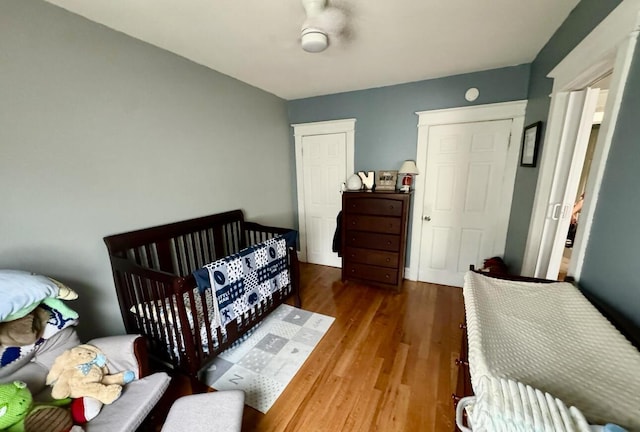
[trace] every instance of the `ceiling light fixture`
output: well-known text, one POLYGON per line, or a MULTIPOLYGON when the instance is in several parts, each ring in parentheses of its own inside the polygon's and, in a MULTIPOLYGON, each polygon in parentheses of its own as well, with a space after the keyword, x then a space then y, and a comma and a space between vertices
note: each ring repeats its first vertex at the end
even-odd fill
POLYGON ((331 44, 337 41, 339 37, 344 35, 346 24, 346 14, 342 9, 328 5, 326 0, 301 0, 301 2, 306 14, 306 19, 301 28, 301 44, 304 51, 312 53, 318 53, 324 51, 331 44))
POLYGON ((324 51, 328 46, 328 39, 327 35, 323 32, 317 29, 311 28, 306 28, 302 30, 301 39, 301 45, 304 51, 312 53, 316 53, 324 51))

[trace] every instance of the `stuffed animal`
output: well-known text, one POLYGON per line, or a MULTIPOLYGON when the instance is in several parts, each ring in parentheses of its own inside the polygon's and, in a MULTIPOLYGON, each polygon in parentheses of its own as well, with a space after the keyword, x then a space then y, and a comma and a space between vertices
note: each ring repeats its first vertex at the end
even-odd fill
POLYGON ((0 430, 8 432, 66 432, 70 430, 73 425, 70 413, 66 409, 56 406, 45 404, 32 405, 33 400, 30 392, 25 383, 20 381, 14 381, 14 383, 0 384, 0 430))
POLYGON ((32 405, 32 395, 24 382, 18 381, 0 385, 0 430, 14 431, 18 427, 17 424, 23 422, 32 405))
POLYGON ((69 406, 71 415, 75 424, 78 425, 83 425, 89 422, 99 414, 103 406, 102 402, 90 397, 74 398, 69 406))
POLYGON ((106 357, 97 347, 85 344, 77 346, 61 354, 55 361, 46 379, 46 383, 53 386, 51 395, 54 399, 70 398, 78 398, 86 396, 91 397, 105 404, 109 404, 113 402, 120 396, 123 385, 132 381, 136 377, 132 371, 126 371, 111 375, 106 365, 106 357))
POLYGON ((0 322, 0 345, 5 346, 25 346, 33 344, 42 336, 45 326, 51 315, 41 307, 38 307, 28 314, 21 318, 6 322, 0 322))

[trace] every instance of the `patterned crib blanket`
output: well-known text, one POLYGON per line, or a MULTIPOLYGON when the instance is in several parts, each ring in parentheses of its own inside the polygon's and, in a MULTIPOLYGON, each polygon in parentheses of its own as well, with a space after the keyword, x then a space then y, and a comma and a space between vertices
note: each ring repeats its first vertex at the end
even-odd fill
POLYGON ((13 362, 31 355, 40 345, 55 334, 68 327, 78 323, 77 314, 73 313, 71 316, 63 311, 61 311, 41 303, 39 306, 49 312, 50 317, 45 324, 42 335, 34 344, 23 346, 0 346, 0 367, 6 366, 13 362))
POLYGON ((212 302, 214 310, 211 328, 221 328, 222 335, 226 338, 226 325, 233 320, 239 320, 243 317, 256 312, 256 308, 271 301, 273 293, 290 285, 290 277, 287 261, 287 249, 288 237, 278 236, 206 265, 201 269, 197 270, 194 274, 200 293, 213 288, 217 301, 212 302))

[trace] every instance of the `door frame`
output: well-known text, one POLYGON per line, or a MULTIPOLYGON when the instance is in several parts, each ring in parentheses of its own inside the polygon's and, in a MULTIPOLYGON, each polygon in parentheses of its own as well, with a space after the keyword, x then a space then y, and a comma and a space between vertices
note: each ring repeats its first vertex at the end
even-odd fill
POLYGON ((302 142, 304 136, 321 135, 343 133, 346 135, 346 162, 345 181, 349 173, 354 173, 355 137, 355 118, 347 119, 307 123, 293 124, 295 145, 295 166, 296 176, 299 241, 300 250, 299 253, 299 260, 303 262, 307 262, 307 240, 304 183, 304 170, 302 152, 302 142))
POLYGON ((548 266, 539 262, 543 238, 543 230, 551 191, 558 181, 555 174, 555 161, 561 151, 567 151, 550 143, 560 143, 567 109, 567 98, 571 91, 583 89, 609 72, 613 70, 612 80, 590 172, 585 191, 585 200, 580 216, 580 229, 575 238, 569 270, 568 274, 579 280, 583 265, 598 197, 623 95, 633 56, 640 27, 640 0, 624 0, 546 76, 554 80, 550 107, 534 201, 522 265, 521 274, 526 276, 547 277, 545 270, 548 266))
POLYGON ((422 222, 424 202, 424 194, 426 189, 425 178, 429 131, 431 127, 450 124, 513 119, 501 194, 500 226, 504 226, 504 235, 499 233, 498 244, 506 244, 506 237, 518 159, 523 130, 525 113, 527 104, 527 100, 445 109, 416 112, 419 117, 418 122, 418 133, 416 162, 421 175, 416 176, 414 181, 415 187, 414 193, 413 212, 410 229, 411 235, 411 246, 409 256, 409 266, 405 272, 407 279, 417 280, 420 261, 420 256, 422 237, 422 222))

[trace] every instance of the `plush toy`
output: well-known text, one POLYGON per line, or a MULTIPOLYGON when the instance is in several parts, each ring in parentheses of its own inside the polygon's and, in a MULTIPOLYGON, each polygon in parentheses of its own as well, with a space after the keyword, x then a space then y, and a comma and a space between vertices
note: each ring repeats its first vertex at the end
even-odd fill
POLYGON ((0 385, 0 430, 5 430, 12 431, 17 430, 17 424, 23 422, 32 405, 32 395, 24 382, 18 381, 0 385))
POLYGON ((22 318, 6 322, 0 322, 0 345, 5 346, 25 346, 33 344, 42 336, 45 326, 50 317, 49 313, 41 307, 38 307, 22 318))
POLYGON ((56 406, 46 404, 32 405, 33 400, 30 392, 25 383, 20 381, 13 381, 15 382, 0 385, 0 430, 8 432, 66 432, 70 430, 73 425, 70 413, 66 409, 56 406))
POLYGON ((55 361, 46 379, 46 383, 53 386, 51 396, 56 399, 70 398, 91 397, 105 404, 109 404, 113 402, 120 396, 123 385, 132 381, 136 377, 132 371, 126 371, 111 375, 106 365, 106 357, 97 347, 85 344, 77 346, 61 354, 55 361))
POLYGON ((90 397, 83 397, 81 398, 73 399, 70 405, 70 412, 75 424, 79 425, 83 425, 89 422, 99 414, 103 406, 102 402, 90 397))

